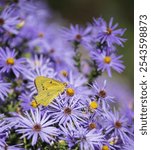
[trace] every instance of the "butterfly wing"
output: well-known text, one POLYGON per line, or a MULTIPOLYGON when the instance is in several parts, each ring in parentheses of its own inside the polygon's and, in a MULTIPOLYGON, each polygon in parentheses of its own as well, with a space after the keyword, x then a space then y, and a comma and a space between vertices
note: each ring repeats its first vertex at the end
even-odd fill
POLYGON ((36 102, 41 105, 46 106, 48 106, 55 98, 59 96, 59 94, 61 94, 64 90, 65 89, 59 90, 54 90, 56 89, 49 91, 50 90, 47 91, 43 91, 38 94, 35 98, 36 102))
POLYGON ((44 89, 43 84, 44 83, 50 80, 49 79, 49 78, 42 76, 37 76, 35 80, 34 81, 36 87, 38 92, 40 92, 44 89))
POLYGON ((35 100, 36 100, 38 104, 40 104, 44 106, 48 106, 56 97, 64 91, 66 85, 63 83, 59 81, 55 80, 51 78, 48 78, 40 76, 41 77, 37 77, 35 80, 35 83, 38 91, 38 95, 36 97, 35 95, 35 100))

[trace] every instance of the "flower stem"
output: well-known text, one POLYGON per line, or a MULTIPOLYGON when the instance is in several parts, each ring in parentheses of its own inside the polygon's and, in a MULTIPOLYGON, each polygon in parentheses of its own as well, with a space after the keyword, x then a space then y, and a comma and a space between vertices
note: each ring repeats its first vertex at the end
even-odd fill
POLYGON ((98 71, 97 66, 95 60, 93 63, 93 67, 91 68, 93 68, 88 76, 88 80, 89 84, 93 84, 92 83, 98 76, 102 75, 102 71, 98 71))
POLYGON ((81 56, 82 56, 80 52, 78 51, 79 45, 78 43, 74 43, 74 47, 75 55, 73 58, 75 62, 75 66, 77 67, 79 72, 81 72, 81 56))

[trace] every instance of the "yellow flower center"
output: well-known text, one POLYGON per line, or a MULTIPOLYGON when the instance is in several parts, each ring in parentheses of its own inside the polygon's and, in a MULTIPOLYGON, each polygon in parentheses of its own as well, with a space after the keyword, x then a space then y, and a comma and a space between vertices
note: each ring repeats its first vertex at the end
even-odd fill
POLYGON ((111 57, 107 56, 105 58, 104 56, 104 61, 106 64, 110 64, 111 60, 111 57))
POLYGON ((67 88, 66 92, 68 96, 73 96, 75 93, 74 89, 70 88, 67 88))
POLYGON ((60 73, 65 77, 69 76, 68 75, 68 72, 64 70, 63 69, 60 73))
POLYGON ((31 100, 33 101, 29 104, 34 108, 37 108, 38 106, 37 102, 35 100, 31 100))
POLYGON ((109 147, 106 145, 105 144, 102 148, 102 150, 109 150, 109 147))
POLYGON ((110 34, 108 35, 112 34, 112 29, 111 28, 107 28, 107 34, 110 34))
POLYGON ((8 58, 6 61, 7 64, 10 65, 14 65, 15 61, 14 58, 8 58))
POLYGON ((90 101, 90 108, 95 109, 99 108, 98 107, 98 103, 96 101, 92 101, 91 103, 90 101))

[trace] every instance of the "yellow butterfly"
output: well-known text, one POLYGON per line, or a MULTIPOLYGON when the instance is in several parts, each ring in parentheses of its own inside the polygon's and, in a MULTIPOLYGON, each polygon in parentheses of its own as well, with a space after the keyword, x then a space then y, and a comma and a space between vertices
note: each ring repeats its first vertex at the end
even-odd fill
POLYGON ((48 78, 43 76, 40 76, 36 77, 36 78, 34 82, 38 92, 38 94, 39 95, 35 96, 35 99, 38 105, 39 104, 45 106, 47 106, 60 94, 64 91, 66 86, 67 86, 67 84, 51 78, 48 78))

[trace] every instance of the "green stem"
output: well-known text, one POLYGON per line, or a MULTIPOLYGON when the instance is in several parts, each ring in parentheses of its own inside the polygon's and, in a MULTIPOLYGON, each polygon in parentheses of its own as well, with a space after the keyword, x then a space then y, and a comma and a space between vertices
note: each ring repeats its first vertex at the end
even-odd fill
POLYGON ((88 74, 88 78, 89 84, 93 84, 92 83, 96 78, 102 74, 102 72, 97 70, 97 66, 95 60, 93 63, 93 67, 91 68, 93 68, 89 75, 88 74))
POLYGON ((79 44, 78 43, 74 43, 74 47, 75 55, 73 58, 76 64, 75 65, 78 69, 79 72, 81 72, 81 56, 82 56, 80 52, 78 50, 79 46, 78 48, 79 44))
POLYGON ((23 140, 24 144, 24 148, 27 149, 28 148, 26 144, 27 142, 25 136, 23 140))

